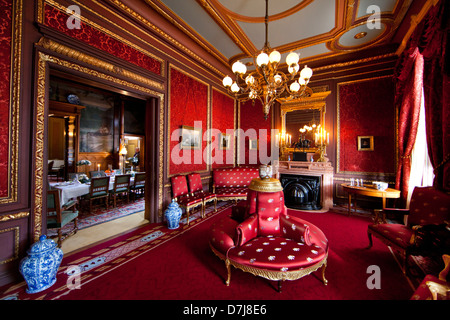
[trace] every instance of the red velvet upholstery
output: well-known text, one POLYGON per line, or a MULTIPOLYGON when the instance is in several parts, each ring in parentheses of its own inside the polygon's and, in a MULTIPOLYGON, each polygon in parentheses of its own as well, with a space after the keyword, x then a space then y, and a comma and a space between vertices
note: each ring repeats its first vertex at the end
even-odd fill
POLYGON ((213 191, 216 195, 218 200, 242 200, 247 198, 248 187, 253 179, 259 177, 259 172, 258 168, 239 168, 235 168, 215 169, 213 173, 213 191))
MULTIPOLYGON (((245 215, 242 211, 244 206, 237 206, 240 219, 244 215, 249 217, 240 223, 229 217, 225 217, 217 221, 210 230, 210 245, 214 253, 226 262, 228 273, 227 286, 230 280, 230 264, 244 271, 272 280, 294 280, 306 275, 322 267, 322 272, 324 273, 328 251, 328 241, 321 231, 315 226, 304 220, 288 216, 284 201, 284 192, 263 193, 250 190, 246 202, 245 215)), ((323 276, 323 282, 328 283, 323 276)))
POLYGON ((201 196, 189 194, 187 182, 186 177, 182 175, 179 175, 171 177, 172 192, 173 198, 175 198, 180 207, 186 209, 187 223, 189 226, 189 210, 194 207, 201 206, 201 212, 203 217, 204 208, 204 204, 203 199, 201 196))
POLYGON ((410 207, 410 213, 408 219, 408 226, 432 224, 440 224, 449 219, 450 217, 450 196, 443 192, 437 190, 432 187, 428 187, 418 188, 416 187, 411 198, 410 207))
MULTIPOLYGON (((409 249, 413 243, 414 226, 418 225, 422 226, 432 224, 442 224, 450 220, 450 196, 431 187, 416 187, 413 192, 409 210, 401 209, 397 209, 398 213, 408 215, 408 220, 406 225, 400 224, 376 223, 368 226, 368 234, 370 243, 368 247, 372 247, 372 235, 378 238, 385 243, 398 251, 406 257, 409 249)), ((396 211, 396 209, 388 209, 391 213, 396 211)))
POLYGON ((189 184, 189 189, 192 195, 197 197, 201 197, 203 200, 203 205, 205 209, 207 203, 213 201, 214 201, 214 208, 216 212, 217 210, 217 198, 215 194, 207 191, 203 191, 203 187, 200 174, 198 173, 192 173, 187 175, 187 179, 189 184))

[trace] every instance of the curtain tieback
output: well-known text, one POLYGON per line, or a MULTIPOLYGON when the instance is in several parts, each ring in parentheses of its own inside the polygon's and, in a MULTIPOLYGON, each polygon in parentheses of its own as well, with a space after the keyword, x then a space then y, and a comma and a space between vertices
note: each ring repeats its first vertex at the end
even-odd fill
POLYGON ((436 173, 438 169, 446 164, 450 159, 450 153, 448 153, 441 163, 440 163, 434 168, 433 172, 436 173))

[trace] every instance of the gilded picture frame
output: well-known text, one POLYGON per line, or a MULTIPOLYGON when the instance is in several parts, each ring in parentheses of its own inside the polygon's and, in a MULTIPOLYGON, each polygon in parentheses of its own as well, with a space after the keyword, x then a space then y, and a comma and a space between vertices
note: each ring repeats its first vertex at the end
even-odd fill
POLYGON ((220 133, 219 136, 219 150, 229 150, 230 148, 230 135, 228 134, 220 133))
POLYGON ((189 126, 182 126, 181 131, 181 141, 180 145, 181 149, 199 149, 201 148, 202 140, 202 129, 200 128, 196 128, 189 126))
POLYGON ((373 136, 358 136, 358 151, 373 151, 374 149, 374 140, 373 136))

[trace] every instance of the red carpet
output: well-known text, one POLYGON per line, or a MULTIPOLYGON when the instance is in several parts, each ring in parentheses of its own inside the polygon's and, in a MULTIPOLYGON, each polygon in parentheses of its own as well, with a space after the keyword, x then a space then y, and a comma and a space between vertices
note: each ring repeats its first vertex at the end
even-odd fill
POLYGON ((208 229, 219 216, 230 213, 230 207, 221 213, 208 215, 205 219, 199 219, 189 227, 171 231, 164 226, 155 224, 144 227, 93 248, 65 257, 59 272, 57 283, 51 288, 44 292, 32 295, 24 293, 24 284, 16 295, 18 299, 95 300, 105 299, 154 300, 408 300, 412 294, 412 289, 387 247, 375 239, 373 248, 368 249, 367 226, 371 221, 367 218, 343 215, 336 213, 307 213, 290 210, 290 214, 299 216, 320 227, 328 238, 330 248, 326 273, 329 285, 325 286, 315 274, 310 275, 296 281, 285 281, 281 294, 275 290, 278 284, 232 268, 231 283, 228 288, 224 283, 226 272, 224 263, 211 252, 208 242, 208 229), (70 265, 80 265, 87 270, 81 274, 81 289, 68 290, 66 285, 67 275, 64 273, 70 265), (381 273, 381 289, 368 289, 366 282, 371 274, 367 274, 367 268, 371 265, 379 266, 381 273), (99 265, 89 270, 89 265, 99 265))

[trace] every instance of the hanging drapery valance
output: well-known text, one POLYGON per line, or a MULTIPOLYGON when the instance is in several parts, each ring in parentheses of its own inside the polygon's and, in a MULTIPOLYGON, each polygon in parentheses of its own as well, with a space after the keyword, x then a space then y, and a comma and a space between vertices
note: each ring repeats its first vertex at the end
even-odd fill
POLYGON ((396 180, 396 188, 402 190, 402 198, 406 199, 409 178, 410 162, 410 153, 415 141, 423 85, 428 151, 434 170, 435 176, 434 187, 450 192, 450 106, 449 97, 450 93, 449 74, 450 64, 448 55, 449 37, 449 28, 450 2, 441 0, 433 7, 429 11, 412 35, 396 66, 396 105, 399 109, 399 139, 398 143, 399 159, 396 180))

